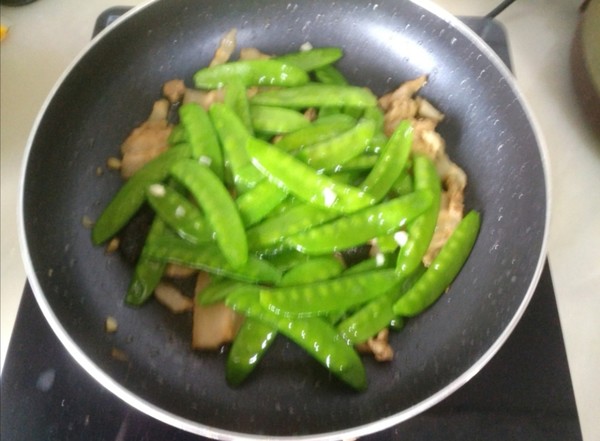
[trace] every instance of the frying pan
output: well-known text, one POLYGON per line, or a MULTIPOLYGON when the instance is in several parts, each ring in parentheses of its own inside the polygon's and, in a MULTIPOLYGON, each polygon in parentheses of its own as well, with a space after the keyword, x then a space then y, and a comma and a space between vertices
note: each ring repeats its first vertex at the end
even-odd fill
POLYGON ((429 4, 402 0, 373 2, 351 1, 203 0, 158 0, 138 7, 96 38, 65 73, 44 105, 30 138, 22 181, 21 208, 21 236, 30 284, 47 319, 72 356, 100 383, 135 408, 186 431, 221 439, 301 436, 307 439, 336 439, 360 436, 398 424, 434 405, 473 377, 497 351, 519 320, 534 291, 544 261, 548 223, 548 190, 545 155, 525 103, 506 67, 477 36, 450 15, 429 4), (90 231, 82 226, 82 217, 96 218, 122 183, 116 173, 96 173, 109 156, 118 155, 119 146, 131 129, 145 119, 165 80, 182 77, 190 85, 193 72, 208 63, 222 34, 236 26, 239 46, 253 46, 270 53, 289 53, 308 41, 314 46, 341 46, 346 54, 338 66, 354 84, 367 86, 379 95, 418 75, 429 74, 429 82, 421 93, 447 115, 440 129, 451 157, 464 168, 469 178, 466 205, 482 212, 482 229, 471 256, 448 292, 424 314, 409 321, 404 331, 393 335, 394 361, 381 364, 365 358, 369 387, 360 393, 349 390, 294 345, 280 337, 249 380, 237 390, 226 385, 224 370, 226 353, 196 354, 190 350, 191 317, 173 316, 154 302, 135 310, 122 302, 133 269, 117 254, 109 255, 91 244, 90 231), (114 335, 103 332, 107 316, 116 317, 120 327, 114 335), (114 348, 126 354, 126 362, 110 355, 114 348))

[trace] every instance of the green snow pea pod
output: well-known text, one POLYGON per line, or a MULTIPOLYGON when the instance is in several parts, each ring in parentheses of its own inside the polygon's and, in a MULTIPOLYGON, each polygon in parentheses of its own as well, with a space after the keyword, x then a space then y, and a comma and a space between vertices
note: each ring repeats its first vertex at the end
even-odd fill
POLYGON ((265 179, 261 181, 253 188, 240 195, 235 201, 241 217, 246 227, 252 226, 260 221, 265 217, 287 197, 287 192, 265 179))
POLYGON ((343 55, 343 51, 337 47, 322 47, 308 50, 290 53, 275 57, 274 60, 293 65, 298 67, 307 72, 315 70, 331 64, 340 59, 343 55))
POLYGON ((174 178, 188 189, 203 210, 208 224, 213 231, 218 245, 230 265, 235 268, 243 267, 248 259, 248 246, 244 226, 234 201, 220 179, 207 167, 191 159, 185 159, 177 162, 171 167, 171 173, 174 178))
POLYGON ((356 124, 356 120, 348 115, 338 113, 326 117, 320 118, 311 123, 307 126, 286 134, 281 137, 275 144, 281 149, 287 151, 292 151, 300 149, 319 142, 325 141, 351 129, 356 124))
POLYGON ((214 275, 210 275, 210 281, 207 286, 203 289, 196 293, 195 300, 198 305, 210 305, 219 302, 223 302, 230 293, 239 288, 239 285, 246 283, 241 281, 214 275))
POLYGON ((378 159, 378 155, 368 154, 362 154, 345 162, 345 163, 335 170, 336 174, 341 173, 352 171, 369 171, 373 168, 376 163, 378 159))
POLYGON ((146 302, 152 295, 163 275, 166 263, 154 260, 149 257, 147 250, 148 244, 153 242, 164 235, 166 230, 166 225, 161 219, 155 218, 146 237, 146 241, 139 258, 135 266, 132 278, 128 287, 125 300, 128 305, 139 306, 146 302))
POLYGON ((377 247, 378 251, 385 254, 390 254, 395 252, 401 244, 404 239, 402 237, 406 233, 403 231, 399 231, 394 233, 382 235, 377 237, 373 240, 373 245, 377 247))
POLYGON ((344 270, 344 264, 337 258, 333 256, 320 257, 312 258, 293 267, 283 275, 281 281, 277 286, 287 286, 304 284, 324 280, 331 279, 341 274, 344 270))
POLYGON ((271 264, 280 270, 285 273, 287 271, 298 265, 310 260, 310 256, 308 256, 295 250, 285 250, 278 253, 266 256, 263 258, 271 264))
POLYGON ((362 190, 367 192, 372 195, 378 200, 383 199, 387 194, 404 169, 411 150, 413 135, 413 130, 410 122, 403 120, 398 126, 386 144, 377 161, 365 179, 361 186, 362 190))
POLYGON ((400 176, 393 184, 391 189, 395 194, 400 196, 405 195, 414 191, 415 190, 414 186, 413 177, 405 170, 400 176))
POLYGON ((168 141, 169 146, 174 146, 181 143, 187 142, 187 136, 185 128, 180 124, 176 124, 172 129, 167 141, 168 141))
POLYGON ((292 109, 281 107, 270 106, 252 105, 250 108, 250 114, 252 127, 257 132, 271 135, 291 132, 308 126, 310 123, 302 113, 292 109))
POLYGON ((319 207, 331 209, 338 212, 349 213, 373 204, 373 198, 354 187, 338 183, 333 179, 318 172, 300 160, 270 144, 254 138, 249 138, 246 148, 252 159, 252 163, 272 182, 309 203, 319 207))
POLYGON ((305 85, 291 88, 264 91, 257 94, 250 99, 251 104, 255 104, 295 108, 324 107, 342 107, 346 106, 350 107, 363 108, 377 105, 377 97, 368 89, 356 86, 334 85, 315 83, 305 85))
POLYGON ((398 287, 393 287, 386 293, 372 300, 349 317, 343 320, 337 325, 337 329, 342 338, 349 344, 357 344, 362 343, 375 335, 387 326, 396 316, 393 311, 393 305, 392 294, 396 293, 398 287))
POLYGON ((345 275, 378 269, 386 269, 393 268, 391 256, 381 253, 376 255, 368 258, 348 268, 344 273, 345 275))
POLYGON ((236 386, 240 385, 256 367, 274 340, 277 335, 277 331, 276 327, 253 317, 246 317, 239 330, 234 340, 229 352, 226 365, 226 378, 229 384, 236 386))
POLYGON ((379 106, 375 106, 371 107, 364 108, 363 118, 371 120, 375 125, 375 129, 377 133, 383 133, 384 129, 384 114, 379 106))
POLYGON ((247 263, 243 266, 234 268, 223 255, 217 245, 213 243, 193 244, 176 237, 162 237, 147 245, 147 255, 156 261, 175 263, 190 267, 204 270, 212 274, 228 277, 242 282, 274 284, 281 280, 281 271, 270 264, 253 256, 249 256, 247 263))
POLYGON ((466 261, 472 249, 478 234, 480 225, 480 214, 475 211, 470 211, 462 220, 423 275, 410 290, 400 297, 394 305, 394 313, 401 316, 408 317, 417 315, 433 304, 442 294, 455 278, 466 261))
POLYGON ((250 109, 246 87, 239 81, 231 81, 225 86, 224 103, 233 110, 245 127, 249 134, 253 135, 253 128, 250 113, 250 109))
MULTIPOLYGON (((233 385, 241 383, 256 366, 274 339, 277 334, 276 328, 251 317, 247 317, 236 336, 228 357, 227 368, 227 378, 233 385)), ((278 286, 284 286, 301 283, 308 283, 332 278, 340 274, 344 268, 339 259, 331 256, 321 258, 311 259, 300 263, 284 274, 278 286)), ((238 285, 237 289, 253 289, 246 287, 242 287, 238 285)), ((234 289, 229 289, 226 296, 232 293, 234 289)))
POLYGON ((246 87, 253 86, 272 86, 293 87, 302 85, 307 83, 309 79, 308 74, 302 69, 294 65, 273 59, 257 59, 255 60, 243 60, 230 62, 201 69, 193 75, 193 80, 196 87, 200 89, 214 89, 223 87, 234 81, 238 81, 246 87))
POLYGON ((398 278, 392 268, 345 275, 332 279, 299 285, 270 288, 261 288, 260 293, 260 302, 263 307, 276 314, 291 317, 313 317, 343 310, 362 304, 381 295, 398 283, 398 278))
POLYGON ((145 165, 127 181, 124 184, 98 218, 92 230, 92 242, 97 245, 106 241, 119 232, 139 209, 145 201, 147 187, 154 183, 163 181, 169 174, 172 164, 183 158, 189 158, 191 151, 189 144, 182 144, 172 147, 145 165))
POLYGON ((398 255, 396 267, 398 275, 403 275, 410 274, 421 262, 428 248, 435 231, 438 218, 441 194, 441 184, 439 176, 433 163, 430 159, 422 155, 418 155, 414 157, 413 168, 416 190, 428 190, 432 192, 433 197, 431 206, 423 213, 407 226, 408 240, 401 249, 398 255))
POLYGON ((233 178, 233 182, 238 190, 241 192, 253 187, 265 177, 252 165, 245 148, 247 141, 251 136, 238 116, 233 109, 222 103, 214 103, 208 111, 222 145, 225 159, 225 166, 230 172, 233 178))
POLYGON ((415 283, 424 271, 422 266, 421 271, 417 271, 412 275, 405 279, 398 279, 397 283, 381 296, 377 297, 338 324, 337 329, 341 336, 345 339, 348 344, 356 344, 361 343, 372 337, 396 320, 397 316, 393 311, 394 302, 415 283))
POLYGON ((185 103, 179 109, 180 125, 177 127, 183 127, 185 134, 185 138, 190 144, 193 157, 201 160, 207 165, 222 179, 224 174, 223 165, 223 157, 220 145, 216 133, 209 116, 202 106, 195 103, 185 103))
POLYGON ((354 127, 343 133, 327 140, 306 147, 298 152, 297 157, 301 159, 315 169, 323 170, 331 170, 360 155, 369 143, 374 133, 375 124, 369 120, 361 119, 354 127))
POLYGON ((363 244, 372 239, 379 236, 394 233, 424 211, 430 206, 432 197, 428 191, 417 192, 376 205, 348 215, 328 223, 291 236, 286 239, 286 243, 295 248, 310 255, 325 254, 350 248, 363 244))
POLYGON ((336 85, 347 85, 348 83, 347 79, 344 76, 337 68, 332 65, 328 65, 315 69, 314 72, 315 76, 318 81, 325 84, 336 85))
POLYGON ((304 203, 293 207, 276 216, 267 219, 249 229, 247 233, 249 248, 254 251, 263 251, 272 248, 283 241, 285 237, 305 230, 333 219, 339 217, 339 213, 312 205, 304 203))
POLYGON ((249 317, 255 318, 276 328, 278 332, 292 340, 323 365, 332 373, 356 390, 363 390, 366 386, 366 375, 362 361, 354 349, 343 341, 332 325, 318 317, 310 318, 296 318, 292 319, 277 315, 267 310, 261 306, 257 292, 246 291, 235 295, 230 295, 226 301, 227 305, 249 317))
POLYGON ((206 242, 212 240, 213 232, 207 223, 201 211, 185 197, 177 191, 169 186, 161 184, 152 184, 147 191, 147 201, 161 219, 181 237, 191 242, 196 243, 206 242))

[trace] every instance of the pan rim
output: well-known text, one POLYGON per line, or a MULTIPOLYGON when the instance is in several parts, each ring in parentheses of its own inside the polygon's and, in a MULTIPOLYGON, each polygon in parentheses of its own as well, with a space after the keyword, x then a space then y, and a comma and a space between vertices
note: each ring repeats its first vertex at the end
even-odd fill
MULTIPOLYGON (((365 436, 393 427, 425 411, 445 399, 473 378, 494 356, 510 336, 522 317, 535 291, 547 259, 547 253, 552 201, 550 163, 548 150, 538 123, 528 103, 518 86, 515 77, 498 56, 477 34, 457 18, 430 0, 409 0, 414 4, 438 17, 467 37, 487 58, 506 80, 528 120, 538 147, 544 178, 546 202, 544 228, 538 260, 528 289, 510 321, 496 340, 479 359, 453 381, 426 399, 396 414, 362 425, 332 432, 297 436, 268 436, 269 439, 331 440, 365 436)), ((27 243, 24 214, 26 172, 35 136, 47 109, 61 85, 82 58, 111 31, 144 9, 162 0, 149 0, 131 9, 92 39, 67 67, 51 89, 35 119, 26 144, 20 174, 17 221, 19 244, 27 278, 39 306, 53 331, 75 361, 97 382, 130 406, 162 422, 194 434, 215 439, 230 440, 261 440, 267 437, 214 428, 177 415, 147 401, 117 382, 100 368, 76 343, 63 326, 50 305, 35 272, 27 243)))

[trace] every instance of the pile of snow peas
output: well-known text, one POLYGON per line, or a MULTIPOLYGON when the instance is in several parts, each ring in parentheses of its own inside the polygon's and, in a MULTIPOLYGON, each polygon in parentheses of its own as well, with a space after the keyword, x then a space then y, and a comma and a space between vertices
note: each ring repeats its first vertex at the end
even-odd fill
POLYGON ((372 91, 349 84, 334 64, 344 55, 340 48, 316 48, 267 59, 236 61, 200 69, 192 78, 197 89, 224 89, 224 100, 205 108, 190 102, 178 108, 179 120, 170 137, 170 148, 127 180, 94 224, 91 240, 98 245, 117 235, 145 203, 156 213, 125 298, 129 305, 141 305, 150 298, 168 263, 176 263, 211 273, 211 283, 196 298, 198 306, 222 302, 246 317, 228 352, 225 375, 230 384, 239 385, 254 369, 278 333, 299 345, 342 381, 359 391, 367 386, 366 373, 356 347, 386 328, 423 312, 439 298, 459 272, 472 249, 479 230, 480 216, 476 211, 468 212, 428 269, 421 262, 436 228, 442 184, 431 159, 411 152, 413 130, 409 121, 402 121, 390 137, 383 133, 383 114, 372 91), (339 257, 364 244, 376 244, 377 252, 350 266, 339 257), (304 115, 309 108, 317 115, 312 121, 304 115), (258 87, 258 92, 250 94, 249 89, 258 87))

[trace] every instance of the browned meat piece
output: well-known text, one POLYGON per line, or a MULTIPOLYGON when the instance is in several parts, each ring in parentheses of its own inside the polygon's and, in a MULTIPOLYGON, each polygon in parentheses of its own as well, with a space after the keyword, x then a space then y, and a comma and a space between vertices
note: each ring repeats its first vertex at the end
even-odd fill
POLYGON ((171 103, 178 103, 182 101, 186 88, 184 81, 179 79, 175 79, 166 82, 163 86, 163 96, 167 98, 171 103))
POLYGON ((220 41, 219 45, 216 50, 215 54, 209 65, 212 66, 226 63, 229 59, 234 51, 236 47, 236 41, 237 31, 234 27, 224 35, 220 41))
POLYGON ((241 49, 240 50, 240 60, 266 59, 270 58, 270 55, 263 53, 257 49, 255 48, 243 48, 241 49))
POLYGON ((217 350, 223 345, 232 341, 236 334, 244 317, 238 314, 221 302, 205 306, 195 303, 194 308, 192 342, 192 348, 202 350, 217 350))
POLYGON ((382 330, 375 336, 369 339, 361 345, 357 345, 357 349, 361 352, 366 353, 372 353, 375 359, 380 362, 387 361, 392 361, 394 354, 393 350, 388 341, 389 334, 389 330, 386 328, 382 330))
POLYGON ((212 103, 217 102, 223 102, 224 98, 224 89, 219 89, 208 91, 204 91, 193 89, 186 89, 183 99, 183 103, 195 103, 201 105, 204 109, 208 110, 212 103))
POLYGON ((133 130, 123 143, 121 147, 122 158, 121 169, 121 174, 124 179, 128 179, 130 177, 145 164, 168 149, 168 138, 171 132, 172 128, 167 121, 167 116, 170 104, 167 99, 161 99, 155 103, 151 114, 147 120, 138 127, 133 130))
POLYGON ((158 302, 167 307, 172 312, 176 314, 193 310, 194 300, 184 295, 174 286, 165 282, 161 282, 155 287, 154 296, 158 302))

